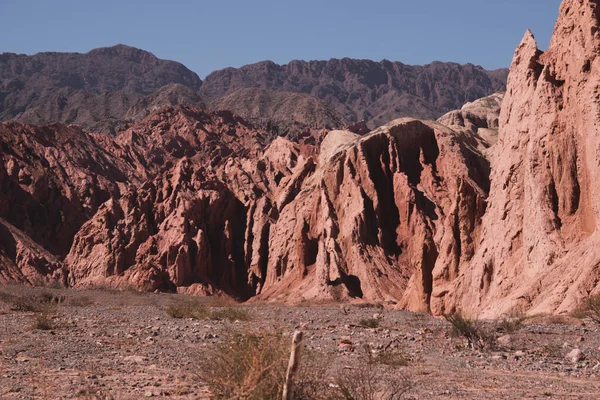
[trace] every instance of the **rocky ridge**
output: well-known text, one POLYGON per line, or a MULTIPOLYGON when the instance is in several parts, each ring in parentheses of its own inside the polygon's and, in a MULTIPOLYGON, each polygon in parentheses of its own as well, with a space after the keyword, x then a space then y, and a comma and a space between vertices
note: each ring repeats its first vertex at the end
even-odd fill
POLYGON ((158 59, 149 52, 123 45, 95 49, 85 54, 75 53, 40 53, 30 56, 7 53, 0 54, 0 120, 12 120, 25 123, 42 124, 57 122, 80 125, 95 132, 114 134, 125 125, 139 120, 139 108, 145 102, 166 106, 184 103, 195 105, 202 105, 197 93, 201 84, 199 77, 180 63, 158 59), (170 92, 171 96, 165 96, 165 92, 170 92))
POLYGON ((465 103, 505 89, 507 70, 487 71, 478 66, 436 62, 423 66, 412 66, 385 60, 379 62, 344 58, 325 61, 293 61, 288 64, 280 65, 266 61, 237 68, 228 68, 211 73, 205 78, 200 91, 203 98, 211 101, 231 94, 243 88, 257 88, 269 90, 309 94, 324 102, 350 122, 368 120, 371 129, 401 117, 435 119, 447 112, 459 108, 465 103))

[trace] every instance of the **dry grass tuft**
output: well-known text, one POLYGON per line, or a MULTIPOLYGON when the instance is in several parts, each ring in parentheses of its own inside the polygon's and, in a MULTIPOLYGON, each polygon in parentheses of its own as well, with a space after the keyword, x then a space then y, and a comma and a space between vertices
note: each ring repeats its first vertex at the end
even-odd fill
POLYGON ((33 328, 39 330, 51 330, 55 329, 55 325, 51 318, 47 312, 43 312, 35 316, 36 317, 34 323, 33 328))
POLYGON ((527 319, 526 315, 522 312, 518 312, 508 316, 503 319, 498 323, 497 330, 507 334, 516 332, 523 328, 523 322, 527 319))
POLYGON ((363 327, 364 328, 378 328, 379 326, 379 320, 377 319, 361 319, 359 322, 359 326, 363 327))
POLYGON ((201 376, 202 380, 206 382, 216 399, 228 399, 235 398, 239 399, 256 400, 281 398, 284 379, 287 355, 287 347, 280 335, 266 334, 246 334, 235 334, 230 341, 221 344, 205 362, 205 367, 201 376))
POLYGON ((600 325, 600 295, 594 295, 588 297, 572 314, 573 317, 582 319, 589 318, 596 323, 600 325))
POLYGON ((87 296, 80 296, 78 297, 73 297, 68 299, 67 304, 74 307, 87 307, 91 306, 95 304, 94 300, 91 297, 87 296))

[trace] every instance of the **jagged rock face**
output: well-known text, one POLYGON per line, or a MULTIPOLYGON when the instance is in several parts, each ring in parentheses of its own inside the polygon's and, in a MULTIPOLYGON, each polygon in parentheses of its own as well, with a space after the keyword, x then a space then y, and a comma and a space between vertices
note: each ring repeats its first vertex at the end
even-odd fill
POLYGON ((235 116, 227 111, 207 112, 196 107, 185 106, 168 107, 154 113, 146 119, 130 128, 115 138, 111 152, 136 165, 137 171, 141 176, 147 178, 172 168, 176 161, 184 157, 189 158, 200 165, 216 167, 224 163, 231 157, 254 157, 269 143, 270 136, 239 117, 235 116))
MULTIPOLYGON (((112 47, 95 49, 85 54, 73 53, 40 53, 30 56, 7 53, 0 54, 0 120, 14 120, 26 123, 43 124, 55 122, 74 123, 97 132, 116 133, 115 129, 132 120, 124 117, 140 108, 140 99, 157 91, 172 91, 170 84, 180 84, 179 92, 184 92, 182 86, 196 93, 202 83, 197 75, 179 63, 158 59, 150 53, 131 47, 118 45, 112 47)), ((178 101, 177 97, 162 96, 159 100, 168 101, 178 101)), ((185 100, 193 100, 193 95, 187 95, 185 100)))
POLYGON ((258 88, 277 91, 307 93, 323 101, 351 122, 367 119, 372 129, 400 117, 411 117, 433 119, 468 102, 504 89, 506 81, 507 70, 487 71, 478 66, 436 62, 425 66, 410 66, 397 62, 360 60, 345 58, 325 61, 293 61, 285 65, 280 65, 267 61, 242 67, 238 69, 230 68, 214 72, 207 76, 201 88, 201 95, 210 101, 233 93, 242 88, 258 88))
POLYGON ((91 217, 102 203, 112 197, 118 197, 126 185, 137 181, 130 165, 105 151, 101 138, 86 134, 77 126, 52 125, 41 127, 3 122, 0 126, 0 164, 3 171, 0 175, 0 185, 2 192, 0 199, 0 216, 57 257, 64 257, 68 252, 74 236, 84 222, 91 217))
POLYGON ((600 121, 600 60, 597 56, 600 50, 600 3, 596 0, 564 0, 549 49, 545 54, 539 51, 531 32, 527 32, 514 56, 500 119, 499 141, 493 151, 489 208, 484 219, 480 245, 472 265, 448 292, 434 293, 436 312, 458 308, 486 316, 494 316, 517 309, 524 309, 532 313, 553 313, 571 311, 581 298, 597 291, 600 278, 600 240, 598 227, 600 208, 595 191, 600 187, 600 136, 598 132, 600 121))
POLYGON ((504 93, 495 93, 491 95, 466 104, 459 110, 455 110, 448 113, 439 118, 438 122, 458 132, 463 132, 465 141, 476 148, 484 155, 488 155, 488 149, 496 143, 498 138, 499 122, 499 116, 504 95, 504 93))
POLYGON ((355 297, 371 300, 401 300, 404 306, 417 310, 427 310, 432 287, 456 276, 457 272, 473 255, 479 220, 484 211, 484 177, 474 167, 472 172, 467 165, 471 157, 480 157, 458 141, 456 133, 438 124, 408 119, 395 121, 363 137, 346 131, 333 131, 322 142, 318 169, 311 175, 314 165, 312 159, 308 159, 293 171, 281 192, 294 194, 280 197, 277 203, 261 200, 256 203, 254 221, 261 221, 266 213, 272 221, 267 229, 261 228, 258 232, 268 232, 268 247, 264 247, 257 262, 251 265, 251 282, 255 283, 259 298, 292 301, 303 299, 341 299, 355 297))
POLYGON ((245 284, 246 280, 242 243, 244 239, 245 223, 244 207, 223 183, 210 176, 205 170, 194 168, 189 160, 183 159, 171 172, 161 175, 157 179, 129 192, 119 199, 111 199, 103 205, 95 216, 82 227, 65 262, 70 267, 69 283, 76 286, 103 285, 118 287, 130 286, 147 290, 173 290, 184 288, 195 293, 210 294, 218 288, 238 297, 245 298, 248 294, 245 284))
MULTIPOLYGON (((174 190, 191 191, 199 188, 206 193, 193 202, 180 201, 180 210, 168 209, 173 213, 196 215, 194 210, 211 201, 210 212, 218 214, 241 205, 223 183, 215 183, 215 174, 230 157, 246 156, 252 159, 265 146, 267 134, 227 112, 208 113, 192 107, 180 106, 159 111, 116 138, 88 133, 75 126, 53 125, 38 127, 16 123, 0 124, 0 145, 3 151, 0 157, 0 218, 5 220, 2 238, 3 274, 6 278, 27 283, 52 278, 56 269, 62 271, 62 260, 72 248, 76 233, 104 239, 109 244, 108 256, 94 259, 97 265, 87 259, 100 253, 93 247, 78 246, 77 260, 71 255, 63 265, 84 271, 84 279, 70 278, 74 284, 99 281, 97 275, 108 277, 108 271, 122 272, 133 264, 139 264, 136 274, 123 279, 106 280, 107 284, 167 289, 183 285, 193 293, 205 293, 213 290, 211 285, 230 292, 237 290, 240 297, 247 297, 245 271, 239 273, 220 257, 236 253, 233 264, 238 268, 243 257, 245 214, 244 208, 228 225, 237 229, 225 234, 235 236, 235 241, 221 246, 211 241, 212 260, 223 267, 212 272, 192 266, 186 267, 195 273, 178 272, 179 278, 169 276, 166 271, 178 269, 173 265, 180 259, 161 258, 157 261, 150 257, 150 261, 126 258, 125 246, 140 239, 140 221, 134 220, 136 228, 127 227, 126 232, 133 231, 138 236, 123 243, 119 238, 127 236, 104 231, 101 224, 83 225, 87 221, 107 214, 113 222, 140 208, 149 207, 158 199, 156 194, 166 183, 154 184, 154 189, 148 188, 141 201, 135 196, 158 175, 169 180, 181 159, 188 159, 197 167, 207 166, 207 173, 186 174, 196 179, 191 186, 178 185, 174 190), (156 270, 151 267, 155 262, 162 274, 155 275, 156 270), (91 264, 95 267, 101 265, 100 271, 89 271, 91 264), (121 263, 124 258, 130 261, 126 269, 121 263), (119 266, 108 267, 111 257, 116 260, 111 262, 119 266), (120 204, 127 199, 128 208, 120 204)), ((175 216, 164 217, 164 208, 152 208, 143 215, 150 220, 168 219, 173 222, 175 216)), ((213 224, 209 228, 222 234, 224 228, 213 224)), ((172 244, 177 249, 190 241, 185 237, 182 242, 172 244)), ((186 252, 196 255, 191 246, 186 252)), ((184 200, 191 194, 181 193, 184 200)))
POLYGON ((32 285, 45 285, 51 282, 56 282, 60 284, 66 284, 66 275, 62 262, 36 243, 29 237, 1 218, 0 219, 0 284, 13 283, 20 283, 32 285))

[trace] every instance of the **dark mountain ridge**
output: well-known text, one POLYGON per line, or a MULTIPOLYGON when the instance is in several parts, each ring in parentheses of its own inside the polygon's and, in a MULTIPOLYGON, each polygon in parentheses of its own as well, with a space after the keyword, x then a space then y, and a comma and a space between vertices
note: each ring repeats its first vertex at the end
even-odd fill
POLYGON ((202 97, 210 101, 228 95, 242 88, 250 87, 278 91, 284 91, 310 94, 329 105, 350 121, 369 120, 375 125, 403 116, 412 116, 421 118, 434 119, 466 103, 504 89, 508 70, 504 69, 489 71, 472 64, 464 64, 435 62, 422 66, 407 65, 400 62, 363 60, 344 58, 325 61, 305 61, 295 60, 287 64, 279 65, 271 61, 265 61, 237 68, 228 68, 209 74, 205 79, 200 90, 202 97))
POLYGON ((209 74, 204 82, 193 72, 180 63, 159 59, 149 52, 123 45, 91 50, 87 53, 66 53, 50 52, 27 55, 8 53, 0 54, 0 119, 39 124, 58 122, 76 124, 96 132, 115 134, 160 107, 184 104, 202 106, 209 102, 214 105, 226 105, 233 110, 254 110, 246 116, 252 119, 282 122, 278 104, 261 107, 248 104, 257 96, 231 95, 242 89, 260 89, 280 94, 264 92, 260 99, 276 99, 284 104, 298 103, 298 94, 312 96, 315 100, 304 97, 305 110, 297 110, 289 122, 295 123, 299 114, 306 113, 306 119, 314 120, 314 105, 321 101, 335 113, 334 120, 353 122, 368 120, 372 127, 403 116, 433 119, 468 102, 504 89, 508 70, 487 71, 480 66, 436 62, 423 66, 413 66, 385 60, 379 62, 346 58, 323 61, 293 61, 282 66, 268 60, 238 68, 226 68, 209 74))

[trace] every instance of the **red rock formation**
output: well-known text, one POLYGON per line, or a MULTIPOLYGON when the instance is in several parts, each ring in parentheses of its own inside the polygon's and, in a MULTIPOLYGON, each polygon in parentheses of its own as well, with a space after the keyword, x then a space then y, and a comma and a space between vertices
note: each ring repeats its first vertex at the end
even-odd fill
POLYGON ((241 244, 244 240, 245 222, 244 208, 223 183, 217 180, 204 170, 194 167, 188 159, 182 159, 173 170, 142 186, 127 193, 119 199, 111 199, 104 204, 92 219, 85 224, 75 238, 71 251, 65 260, 70 269, 69 282, 73 286, 104 285, 119 287, 131 286, 147 290, 173 290, 194 286, 193 292, 212 293, 216 287, 242 298, 247 297, 245 269, 241 244))
POLYGON ((600 208, 595 191, 600 187, 600 57, 600 2, 596 0, 564 0, 549 49, 544 53, 540 52, 529 30, 515 52, 500 120, 499 141, 493 151, 491 180, 492 184, 479 247, 473 263, 453 285, 435 292, 432 307, 437 313, 457 308, 485 316, 494 316, 517 309, 524 309, 532 313, 558 313, 572 310, 583 296, 598 292, 600 277, 600 238, 599 234, 600 208))
POLYGON ((86 134, 79 127, 56 124, 42 127, 3 122, 0 126, 0 162, 3 172, 0 177, 2 192, 0 199, 0 216, 56 256, 62 257, 68 253, 74 236, 84 222, 92 216, 100 205, 111 197, 119 196, 124 187, 129 183, 136 183, 137 179, 131 172, 131 165, 106 152, 95 136, 86 134))
POLYGON ((65 270, 62 263, 55 257, 32 240, 26 235, 4 220, 0 218, 0 284, 17 282, 32 285, 44 285, 52 283, 66 284, 66 278, 65 270))
POLYGON ((297 166, 279 192, 279 199, 275 203, 262 199, 255 206, 259 216, 269 212, 268 249, 264 245, 260 254, 269 254, 251 265, 251 281, 257 282, 258 298, 297 301, 301 299, 344 299, 355 297, 371 300, 401 300, 410 309, 427 310, 434 278, 440 280, 450 279, 472 257, 479 218, 484 213, 485 183, 486 177, 478 174, 477 165, 470 165, 471 158, 482 158, 458 141, 458 134, 438 124, 407 119, 396 121, 363 137, 346 131, 333 131, 326 136, 321 147, 318 169, 311 175, 313 161, 309 159, 297 166))

